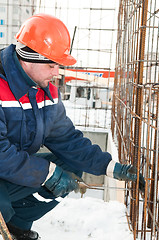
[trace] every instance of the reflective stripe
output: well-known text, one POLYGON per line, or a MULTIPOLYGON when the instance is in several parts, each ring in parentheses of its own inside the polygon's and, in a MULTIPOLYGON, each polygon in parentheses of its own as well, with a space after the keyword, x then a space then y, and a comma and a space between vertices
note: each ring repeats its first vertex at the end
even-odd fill
MULTIPOLYGON (((3 107, 9 107, 7 108, 12 107, 20 107, 22 106, 23 109, 30 109, 32 108, 30 103, 21 103, 21 105, 20 105, 18 101, 4 101, 0 100, 0 105, 3 107)), ((45 107, 43 106, 48 106, 53 105, 58 103, 58 98, 54 99, 54 102, 50 101, 52 100, 46 100, 38 103, 37 102, 38 106, 39 109, 45 107)))
POLYGON ((113 178, 115 176, 113 174, 115 165, 117 162, 113 160, 112 159, 108 165, 107 169, 106 170, 106 175, 109 177, 113 178))

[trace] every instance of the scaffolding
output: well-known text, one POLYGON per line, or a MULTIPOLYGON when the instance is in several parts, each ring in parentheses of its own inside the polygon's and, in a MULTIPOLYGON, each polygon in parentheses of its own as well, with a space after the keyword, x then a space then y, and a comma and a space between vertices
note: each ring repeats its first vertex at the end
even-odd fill
POLYGON ((129 191, 125 191, 125 202, 127 207, 128 213, 127 213, 130 226, 134 234, 134 239, 138 238, 146 240, 159 239, 159 193, 158 189, 159 159, 159 66, 159 47, 158 43, 159 35, 159 2, 155 0, 120 0, 118 19, 118 33, 116 51, 116 60, 114 90, 111 125, 113 137, 118 146, 118 153, 121 163, 131 163, 137 167, 137 183, 127 184, 129 191), (143 174, 146 181, 145 194, 140 194, 139 189, 139 171, 143 174))
MULTIPOLYGON (((63 100, 67 110, 67 114, 71 119, 75 125, 75 126, 87 128, 99 128, 104 131, 108 127, 110 128, 113 86, 114 80, 111 75, 114 74, 115 60, 115 46, 117 31, 117 18, 118 0, 112 0, 109 4, 103 0, 98 1, 94 0, 85 1, 85 0, 78 1, 70 0, 64 1, 58 0, 51 2, 48 0, 38 0, 39 4, 36 11, 50 13, 51 14, 61 19, 65 23, 69 30, 72 42, 71 47, 71 55, 77 59, 77 63, 72 67, 63 70, 70 71, 76 74, 69 78, 68 82, 68 76, 61 74, 62 76, 60 80, 55 82, 59 85, 61 91, 63 100), (106 80, 107 84, 97 83, 97 79, 102 80, 100 79, 106 80), (77 76, 83 71, 83 76, 79 77, 77 76), (74 90, 74 99, 72 96, 72 90, 74 90), (103 73, 107 75, 107 78, 103 77, 103 73), (79 89, 81 93, 79 95, 79 89)), ((60 69, 60 74, 63 69, 60 69)))

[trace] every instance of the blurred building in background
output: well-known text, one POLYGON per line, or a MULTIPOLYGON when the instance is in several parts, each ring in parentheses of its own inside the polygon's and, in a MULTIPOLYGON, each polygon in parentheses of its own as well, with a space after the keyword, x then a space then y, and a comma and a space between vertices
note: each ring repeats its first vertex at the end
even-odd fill
POLYGON ((37 0, 0 0, 0 48, 2 48, 12 43, 15 43, 15 39, 14 37, 22 23, 29 17, 34 14, 37 0))

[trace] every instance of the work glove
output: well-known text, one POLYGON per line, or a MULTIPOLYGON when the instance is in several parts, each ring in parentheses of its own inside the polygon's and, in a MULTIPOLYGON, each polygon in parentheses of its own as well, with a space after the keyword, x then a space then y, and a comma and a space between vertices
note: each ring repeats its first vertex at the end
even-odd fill
POLYGON ((56 166, 55 170, 53 174, 44 184, 44 185, 48 190, 52 192, 54 196, 58 197, 63 195, 69 193, 74 190, 75 191, 77 191, 79 187, 78 182, 81 179, 73 173, 71 172, 66 171, 61 168, 57 166, 56 166))
MULTIPOLYGON (((137 179, 137 168, 130 164, 129 165, 125 164, 121 164, 117 162, 113 161, 109 162, 110 166, 108 164, 107 171, 107 175, 116 179, 123 181, 131 181, 135 182, 137 179)), ((143 193, 145 189, 145 182, 144 178, 140 172, 139 174, 139 188, 143 193)))

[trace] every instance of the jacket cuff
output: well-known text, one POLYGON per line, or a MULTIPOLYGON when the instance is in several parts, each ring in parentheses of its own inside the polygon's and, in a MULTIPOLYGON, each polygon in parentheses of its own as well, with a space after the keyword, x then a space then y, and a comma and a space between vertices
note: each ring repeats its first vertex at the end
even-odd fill
POLYGON ((56 166, 56 164, 55 164, 51 162, 50 161, 49 172, 43 184, 41 185, 44 185, 47 180, 52 176, 55 170, 56 166))
POLYGON ((115 165, 117 162, 113 160, 112 159, 108 165, 107 169, 106 170, 106 175, 109 177, 114 178, 114 173, 113 175, 114 171, 115 165))

